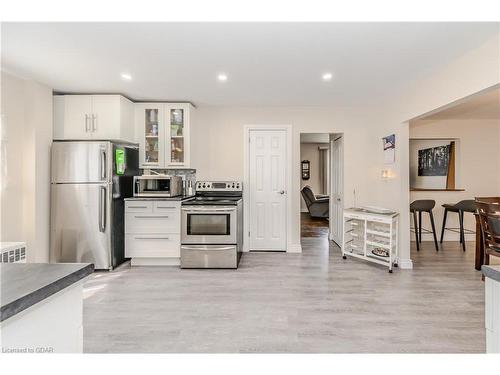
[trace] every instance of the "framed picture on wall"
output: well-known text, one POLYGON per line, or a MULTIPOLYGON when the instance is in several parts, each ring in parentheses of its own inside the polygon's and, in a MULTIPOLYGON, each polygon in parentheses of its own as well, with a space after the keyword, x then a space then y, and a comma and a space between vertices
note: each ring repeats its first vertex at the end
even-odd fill
POLYGON ((410 189, 456 189, 457 180, 461 178, 456 168, 459 166, 459 157, 457 160, 457 154, 459 151, 459 139, 410 139, 410 189))
POLYGON ((447 176, 448 174, 450 153, 450 144, 441 146, 429 148, 418 150, 418 176, 447 176))
POLYGON ((303 160, 301 163, 301 168, 302 180, 309 180, 310 178, 310 161, 308 160, 303 160))
POLYGON ((395 134, 393 134, 382 138, 383 142, 384 162, 386 164, 391 164, 395 162, 395 134))

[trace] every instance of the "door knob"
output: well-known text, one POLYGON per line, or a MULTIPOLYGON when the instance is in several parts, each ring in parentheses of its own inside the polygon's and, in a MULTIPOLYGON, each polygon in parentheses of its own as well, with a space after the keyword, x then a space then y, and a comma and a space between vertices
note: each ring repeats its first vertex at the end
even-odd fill
POLYGON ((280 190, 278 193, 282 195, 286 194, 285 193, 285 191, 284 190, 280 190))

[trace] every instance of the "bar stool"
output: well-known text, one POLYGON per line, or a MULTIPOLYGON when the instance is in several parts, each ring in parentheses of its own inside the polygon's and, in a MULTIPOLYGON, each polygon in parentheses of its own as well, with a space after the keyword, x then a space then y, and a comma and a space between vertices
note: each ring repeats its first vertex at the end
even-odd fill
POLYGON ((420 243, 422 239, 422 231, 425 233, 432 233, 433 235, 436 251, 439 251, 435 228, 434 219, 433 215, 432 210, 435 206, 435 200, 414 200, 410 205, 410 211, 413 215, 414 221, 414 228, 410 228, 415 232, 416 238, 417 251, 421 250, 420 249, 420 243), (429 214, 432 230, 422 229, 422 212, 426 212, 429 214), (417 218, 417 212, 418 214, 418 221, 417 218))
POLYGON ((476 232, 464 228, 463 220, 464 218, 464 212, 475 213, 476 209, 475 202, 474 200, 462 200, 455 204, 444 204, 441 206, 445 208, 443 219, 443 222, 441 234, 440 243, 443 243, 444 231, 447 230, 460 234, 460 242, 462 245, 463 251, 466 251, 465 240, 465 234, 472 234, 476 232), (447 216, 448 212, 454 212, 459 214, 459 228, 447 228, 446 225, 447 216))

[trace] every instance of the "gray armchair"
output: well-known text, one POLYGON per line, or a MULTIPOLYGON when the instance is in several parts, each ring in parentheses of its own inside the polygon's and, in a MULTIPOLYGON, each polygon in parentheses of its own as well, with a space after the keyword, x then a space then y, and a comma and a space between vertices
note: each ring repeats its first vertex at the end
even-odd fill
POLYGON ((311 217, 322 218, 329 218, 329 197, 323 195, 319 196, 314 194, 310 186, 304 186, 301 191, 302 196, 305 202, 311 217))

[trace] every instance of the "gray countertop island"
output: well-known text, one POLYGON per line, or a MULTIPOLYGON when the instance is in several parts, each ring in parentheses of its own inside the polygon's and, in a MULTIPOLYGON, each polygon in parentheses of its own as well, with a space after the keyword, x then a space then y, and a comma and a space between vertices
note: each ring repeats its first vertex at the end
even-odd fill
POLYGON ((492 279, 496 281, 500 282, 500 266, 497 266, 483 265, 481 270, 485 277, 492 279))
POLYGON ((485 318, 486 340, 486 345, 487 353, 500 353, 500 265, 483 265, 481 269, 483 274, 485 277, 485 318))
POLYGON ((85 280, 94 270, 93 264, 83 263, 61 263, 57 264, 33 263, 24 264, 18 263, 1 263, 0 268, 0 283, 2 347, 2 353, 73 352, 81 352, 83 341, 82 330, 83 312, 83 285, 85 280))
POLYGON ((16 263, 1 263, 0 268, 1 310, 1 322, 71 285, 89 275, 93 272, 94 268, 92 264, 70 263, 53 264, 37 263, 22 264, 16 263))

